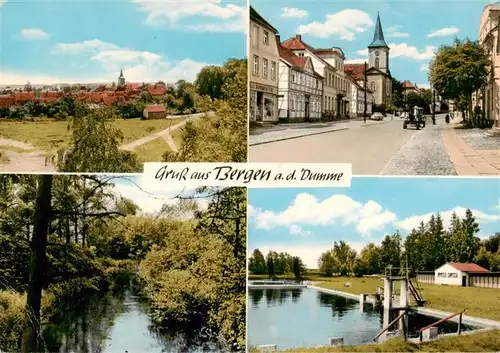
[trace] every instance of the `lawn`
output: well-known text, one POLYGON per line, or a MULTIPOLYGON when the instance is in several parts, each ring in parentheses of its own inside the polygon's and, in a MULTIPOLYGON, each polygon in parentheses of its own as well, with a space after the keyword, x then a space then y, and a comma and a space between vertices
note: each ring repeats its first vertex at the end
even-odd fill
MULTIPOLYGON (((500 289, 471 287, 456 287, 417 283, 423 298, 426 302, 424 306, 428 308, 437 309, 454 313, 466 309, 466 315, 496 320, 500 321, 500 289)), ((333 277, 329 278, 313 275, 308 278, 309 280, 323 282, 317 285, 324 288, 337 290, 355 294, 368 293, 376 293, 377 286, 383 287, 383 282, 380 278, 368 277, 361 278, 351 277, 333 277), (344 286, 347 283, 351 283, 349 287, 344 286)), ((249 276, 250 280, 260 278, 257 276, 249 276)), ((398 282, 395 286, 395 291, 398 292, 398 282)), ((410 296, 410 301, 412 304, 412 299, 410 296)))
MULTIPOLYGON (((319 353, 342 352, 498 352, 500 349, 500 330, 481 332, 473 334, 449 337, 433 341, 416 344, 405 342, 399 338, 395 338, 382 343, 365 345, 315 348, 304 348, 288 350, 282 352, 297 353, 319 353)), ((260 352, 256 349, 251 349, 250 352, 260 352)))
POLYGON ((136 148, 134 151, 139 157, 141 163, 152 162, 160 162, 163 160, 162 156, 167 150, 171 151, 169 146, 161 136, 136 148))
POLYGON ((182 136, 183 126, 180 127, 172 131, 170 134, 174 142, 178 149, 181 147, 182 143, 182 136))
MULTIPOLYGON (((16 121, 0 120, 0 137, 27 143, 33 145, 42 150, 47 151, 54 151, 58 149, 68 142, 71 132, 68 128, 69 125, 68 121, 58 121, 51 119, 36 118, 32 121, 25 120, 21 121, 16 121)), ((180 122, 184 118, 176 119, 149 120, 133 119, 118 119, 113 122, 122 132, 124 136, 123 144, 125 144, 153 133, 167 128, 180 122)))

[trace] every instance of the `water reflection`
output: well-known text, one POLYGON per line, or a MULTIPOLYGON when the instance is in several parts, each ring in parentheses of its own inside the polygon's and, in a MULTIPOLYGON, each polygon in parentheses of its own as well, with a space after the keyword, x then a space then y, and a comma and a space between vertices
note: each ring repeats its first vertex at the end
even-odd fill
MULTIPOLYGON (((249 289, 249 310, 247 318, 248 330, 248 348, 257 345, 276 344, 280 349, 284 349, 328 344, 329 338, 342 337, 346 345, 373 343, 373 338, 383 329, 383 312, 366 303, 361 311, 359 301, 329 294, 322 293, 309 288, 295 290, 275 289, 249 289)), ((412 314, 409 318, 409 333, 414 336, 417 330, 438 320, 434 318, 416 314, 412 314)), ((451 333, 457 331, 458 324, 449 322, 438 326, 440 333, 451 333)), ((473 328, 462 325, 463 330, 469 330, 473 328)), ((391 315, 399 315, 396 311, 391 315)), ((397 330, 397 324, 392 329, 397 330)))
POLYGON ((282 305, 286 303, 290 297, 292 303, 297 303, 300 298, 303 289, 274 289, 270 290, 264 289, 253 289, 249 291, 250 301, 252 304, 252 306, 258 306, 261 302, 265 295, 267 306, 273 306, 282 305))
POLYGON ((168 352, 191 353, 221 351, 216 343, 205 337, 200 332, 182 333, 174 331, 161 332, 154 327, 150 319, 147 305, 141 302, 131 291, 128 290, 121 294, 109 293, 105 296, 93 298, 84 305, 64 312, 45 328, 44 335, 46 351, 64 353, 103 353, 144 352, 153 353, 168 352))

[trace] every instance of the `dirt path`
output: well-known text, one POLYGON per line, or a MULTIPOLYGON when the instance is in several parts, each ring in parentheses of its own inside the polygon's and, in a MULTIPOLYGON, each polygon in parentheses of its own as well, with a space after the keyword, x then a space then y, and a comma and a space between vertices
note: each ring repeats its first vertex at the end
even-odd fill
POLYGON ((46 164, 46 156, 42 151, 36 150, 35 146, 18 141, 2 138, 0 138, 0 149, 4 150, 4 152, 8 159, 8 162, 4 163, 0 163, 0 173, 22 173, 45 172, 52 173, 50 172, 55 172, 55 168, 50 164, 46 164), (9 150, 9 148, 13 148, 17 150, 23 150, 18 152, 13 150, 9 150))
MULTIPOLYGON (((177 151, 178 148, 175 143, 170 134, 173 131, 185 125, 189 121, 191 121, 206 115, 205 113, 200 113, 196 114, 184 115, 185 119, 179 123, 173 125, 166 129, 159 131, 147 136, 131 142, 127 144, 120 146, 120 150, 126 150, 131 151, 140 146, 151 141, 161 137, 166 141, 169 146, 173 151, 177 151)), ((206 113, 209 117, 214 115, 213 111, 208 113, 206 113)))

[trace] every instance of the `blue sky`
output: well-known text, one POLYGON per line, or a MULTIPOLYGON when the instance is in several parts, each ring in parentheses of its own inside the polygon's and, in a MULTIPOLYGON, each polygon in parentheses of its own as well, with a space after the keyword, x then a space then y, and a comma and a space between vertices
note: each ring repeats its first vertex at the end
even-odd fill
POLYGON ((353 178, 351 188, 285 189, 248 189, 249 208, 248 250, 252 252, 257 247, 266 254, 270 249, 277 251, 284 251, 301 257, 308 267, 315 268, 320 254, 332 246, 334 241, 345 240, 358 251, 369 242, 379 243, 385 235, 398 230, 404 236, 422 221, 427 221, 432 213, 440 212, 447 229, 452 212, 456 211, 459 216, 463 216, 467 207, 472 210, 480 225, 480 236, 488 236, 500 231, 500 189, 498 179, 480 178, 473 179, 453 178, 353 178))
POLYGON ((202 2, 181 2, 173 0, 154 1, 144 0, 80 1, 64 0, 54 1, 32 0, 0 0, 1 42, 1 56, 0 85, 33 83, 38 84, 61 82, 104 82, 116 81, 121 67, 128 82, 138 82, 162 80, 168 82, 184 79, 193 80, 197 72, 206 64, 222 64, 227 58, 242 58, 246 56, 245 32, 247 20, 246 2, 242 0, 236 1, 207 0, 202 2))
POLYGON ((378 1, 370 0, 346 2, 338 1, 296 1, 292 0, 272 2, 260 0, 251 0, 252 6, 278 30, 283 40, 300 33, 306 42, 314 47, 325 47, 338 46, 342 48, 349 61, 364 62, 367 57, 367 47, 373 38, 374 25, 379 11, 387 45, 391 46, 390 57, 390 67, 392 75, 400 81, 408 80, 423 87, 428 87, 427 72, 428 64, 438 46, 451 43, 454 35, 463 38, 478 39, 480 17, 487 2, 479 1, 458 2, 449 0, 431 1, 396 1, 392 0, 378 1))

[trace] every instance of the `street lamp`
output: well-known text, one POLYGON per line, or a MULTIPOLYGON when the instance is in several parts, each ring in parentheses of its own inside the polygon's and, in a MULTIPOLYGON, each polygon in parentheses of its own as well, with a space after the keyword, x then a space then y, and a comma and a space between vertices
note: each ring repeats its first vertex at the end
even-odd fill
POLYGON ((367 63, 365 60, 364 65, 364 122, 366 125, 367 109, 367 77, 366 73, 367 69, 367 63))

